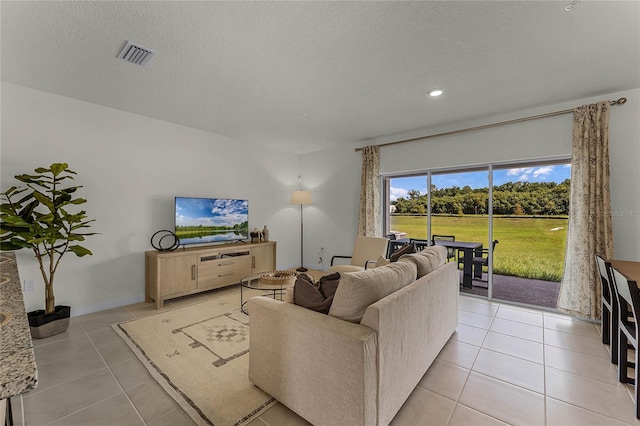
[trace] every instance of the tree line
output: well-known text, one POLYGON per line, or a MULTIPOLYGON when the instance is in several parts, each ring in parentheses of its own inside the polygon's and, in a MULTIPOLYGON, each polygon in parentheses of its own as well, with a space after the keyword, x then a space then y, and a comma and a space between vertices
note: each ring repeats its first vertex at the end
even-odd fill
MULTIPOLYGON (((493 214, 508 215, 569 215, 569 202, 570 178, 560 183, 550 182, 510 182, 493 187, 493 214)), ((456 186, 439 189, 432 185, 431 192, 432 214, 488 214, 488 187, 473 189, 467 185, 461 188, 456 186)), ((421 194, 419 190, 410 190, 406 197, 401 197, 391 203, 395 208, 395 213, 414 214, 426 214, 428 210, 427 195, 421 194)))
POLYGON ((175 225, 176 232, 191 232, 214 231, 233 231, 248 230, 248 221, 246 221, 241 223, 230 226, 215 226, 193 225, 186 226, 182 225, 175 225))

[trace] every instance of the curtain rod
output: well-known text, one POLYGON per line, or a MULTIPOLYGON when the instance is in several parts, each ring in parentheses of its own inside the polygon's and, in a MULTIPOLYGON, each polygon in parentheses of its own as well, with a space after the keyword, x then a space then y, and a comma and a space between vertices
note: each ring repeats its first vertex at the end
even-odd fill
MULTIPOLYGON (((574 109, 568 109, 559 111, 515 119, 478 126, 435 134, 396 141, 384 143, 377 145, 379 147, 387 146, 437 137, 450 135, 484 129, 495 127, 503 125, 512 124, 537 119, 550 117, 569 113, 573 113, 574 109)), ((609 101, 611 105, 622 105, 628 101, 625 97, 609 101)), ((354 148, 355 153, 364 149, 360 147, 354 148)))

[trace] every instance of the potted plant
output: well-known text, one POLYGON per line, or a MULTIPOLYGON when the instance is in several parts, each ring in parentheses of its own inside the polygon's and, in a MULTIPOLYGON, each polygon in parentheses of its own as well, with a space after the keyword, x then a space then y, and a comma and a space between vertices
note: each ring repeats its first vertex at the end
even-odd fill
POLYGON ((90 250, 76 243, 95 233, 83 233, 78 231, 88 227, 93 220, 88 220, 84 210, 75 213, 69 212, 68 208, 87 202, 82 198, 74 198, 74 194, 81 186, 64 186, 67 180, 73 180, 76 173, 68 168, 67 163, 55 163, 46 168, 36 168, 34 174, 16 175, 16 179, 26 184, 26 188, 18 186, 13 186, 0 194, 2 202, 0 208, 0 250, 9 251, 27 248, 34 251, 45 285, 45 309, 29 312, 28 316, 32 337, 43 338, 66 331, 69 324, 70 306, 55 306, 54 278, 62 257, 66 252, 71 252, 80 257, 92 254, 90 250))

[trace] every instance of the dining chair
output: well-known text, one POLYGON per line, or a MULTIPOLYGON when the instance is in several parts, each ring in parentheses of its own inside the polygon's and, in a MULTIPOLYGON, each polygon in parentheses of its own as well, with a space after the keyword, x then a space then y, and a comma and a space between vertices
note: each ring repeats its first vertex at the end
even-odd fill
POLYGON ((640 293, 636 282, 629 279, 612 267, 612 275, 618 298, 618 324, 619 328, 618 337, 619 348, 618 355, 618 373, 620 382, 634 385, 635 404, 636 418, 640 419, 640 407, 639 400, 640 396, 639 377, 639 369, 638 334, 638 314, 640 311, 640 293), (628 354, 626 349, 630 345, 634 350, 634 362, 628 362, 628 354), (634 377, 628 377, 627 368, 634 368, 634 377))
MULTIPOLYGON (((455 236, 453 235, 437 235, 433 234, 431 240, 431 244, 435 246, 435 241, 439 240, 442 241, 455 241, 455 236)), ((447 247, 447 261, 450 259, 455 259, 456 257, 456 249, 447 247)))
POLYGON ((601 324, 602 328, 602 343, 610 346, 611 362, 617 365, 618 361, 618 304, 616 291, 614 287, 614 283, 611 274, 611 263, 604 260, 601 256, 595 255, 597 268, 600 276, 601 288, 601 294, 602 316, 601 324))
POLYGON ((414 244, 415 249, 416 253, 417 251, 421 251, 426 247, 430 246, 431 245, 431 241, 430 240, 410 238, 409 242, 414 244))
MULTIPOLYGON (((473 262, 474 278, 482 278, 482 267, 488 267, 489 261, 488 257, 489 253, 489 248, 485 249, 476 249, 472 260, 473 262)), ((459 251, 458 258, 458 265, 459 269, 463 268, 465 259, 463 253, 463 251, 459 251)), ((492 249, 495 251, 496 244, 500 241, 494 240, 492 243, 492 249)))

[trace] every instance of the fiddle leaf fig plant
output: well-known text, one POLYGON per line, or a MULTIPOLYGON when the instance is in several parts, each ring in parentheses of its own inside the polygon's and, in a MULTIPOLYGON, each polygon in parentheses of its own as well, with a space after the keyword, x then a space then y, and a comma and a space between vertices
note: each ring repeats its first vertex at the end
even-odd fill
POLYGON ((45 285, 45 314, 55 313, 54 278, 62 257, 66 252, 72 252, 79 257, 92 255, 92 251, 76 243, 84 241, 86 236, 95 235, 95 233, 79 232, 90 227, 91 220, 87 219, 86 211, 69 212, 68 208, 86 203, 85 198, 74 198, 75 193, 82 186, 69 186, 66 181, 73 180, 77 173, 69 169, 67 163, 53 163, 47 168, 41 167, 34 170, 35 174, 24 174, 14 176, 27 187, 13 186, 0 194, 1 203, 0 210, 0 250, 11 251, 26 248, 34 251, 45 285))

